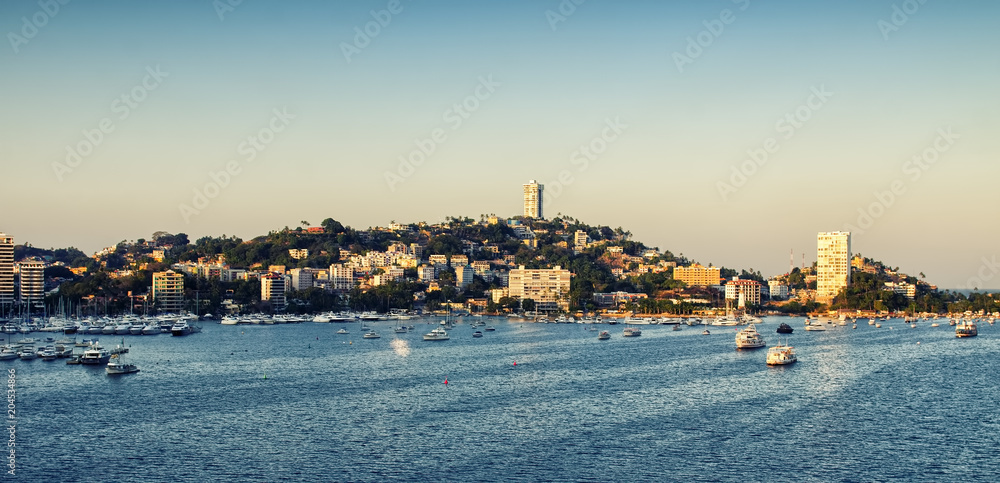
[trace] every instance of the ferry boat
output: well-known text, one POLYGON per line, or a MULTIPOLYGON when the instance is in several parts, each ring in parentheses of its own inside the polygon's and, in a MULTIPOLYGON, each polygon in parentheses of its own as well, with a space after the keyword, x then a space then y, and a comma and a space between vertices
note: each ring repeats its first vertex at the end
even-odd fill
POLYGON ((797 361, 796 355, 792 346, 783 345, 779 343, 779 344, 769 349, 767 354, 766 361, 766 365, 786 365, 791 364, 797 361))
POLYGON ((975 321, 969 320, 963 320, 957 323, 955 331, 958 338, 968 337, 972 337, 977 336, 978 332, 977 327, 975 321))
POLYGON ((423 340, 428 341, 434 341, 449 340, 449 337, 446 331, 442 327, 438 327, 423 335, 423 340))
POLYGON ((739 349, 745 349, 760 348, 766 345, 764 338, 758 332, 754 324, 750 324, 749 326, 737 332, 735 339, 736 347, 739 349))

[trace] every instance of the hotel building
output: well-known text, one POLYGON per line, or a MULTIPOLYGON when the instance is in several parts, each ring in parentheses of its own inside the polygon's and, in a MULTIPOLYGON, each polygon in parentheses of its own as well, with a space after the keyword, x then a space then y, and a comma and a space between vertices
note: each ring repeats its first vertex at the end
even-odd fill
POLYGON ((819 232, 817 238, 817 285, 816 300, 820 302, 829 302, 843 289, 850 285, 850 260, 851 256, 850 237, 850 232, 819 232))
POLYGON ((534 180, 530 180, 529 183, 523 185, 523 200, 524 204, 523 211, 523 216, 538 219, 544 219, 543 212, 543 197, 544 185, 539 184, 534 180))
POLYGON ((554 310, 559 309, 568 310, 569 304, 567 297, 570 290, 571 272, 556 266, 551 269, 526 269, 523 265, 516 269, 512 269, 509 273, 509 296, 523 299, 530 299, 535 302, 537 310, 554 310))
POLYGON ((270 302, 273 309, 278 310, 283 310, 286 305, 285 287, 286 288, 284 275, 277 273, 270 273, 261 277, 261 300, 270 302))
POLYGON ((180 273, 170 270, 163 272, 154 272, 152 282, 153 282, 152 293, 153 301, 160 312, 167 312, 180 313, 183 307, 184 275, 180 273))
POLYGON ((687 267, 675 267, 673 270, 673 278, 683 282, 689 286, 715 286, 720 284, 721 270, 719 267, 705 267, 698 264, 694 264, 687 267))
POLYGON ((0 232, 0 306, 13 304, 15 295, 14 290, 14 238, 0 232))
POLYGON ((761 299, 761 284, 754 280, 743 280, 736 278, 726 282, 725 289, 725 296, 726 300, 734 300, 738 301, 738 307, 742 308, 749 304, 760 305, 761 299))
POLYGON ((17 264, 17 268, 19 284, 20 301, 28 305, 30 309, 39 309, 44 307, 44 273, 45 263, 41 261, 25 261, 17 264))

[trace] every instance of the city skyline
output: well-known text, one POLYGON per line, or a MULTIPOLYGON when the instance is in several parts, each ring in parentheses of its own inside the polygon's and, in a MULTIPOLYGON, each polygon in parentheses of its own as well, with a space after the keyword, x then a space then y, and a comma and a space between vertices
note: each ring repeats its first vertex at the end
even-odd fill
POLYGON ((759 270, 767 277, 788 271, 788 249, 812 263, 817 232, 851 231, 853 252, 879 260, 945 288, 1000 289, 993 239, 1000 234, 988 215, 1000 195, 993 185, 1000 142, 992 137, 998 100, 992 93, 1000 63, 990 52, 1000 36, 992 27, 1000 5, 969 1, 960 9, 933 2, 896 1, 803 5, 792 2, 716 1, 663 5, 653 2, 561 2, 420 3, 382 1, 329 5, 317 1, 278 5, 184 2, 140 5, 116 1, 98 4, 7 2, 0 6, 0 29, 9 34, 0 58, 9 71, 0 135, 6 182, 1 231, 39 247, 78 247, 89 254, 123 239, 148 238, 154 231, 247 238, 329 216, 355 228, 492 213, 508 218, 523 211, 516 188, 531 178, 545 186, 543 213, 549 220, 561 213, 586 222, 628 229, 635 239, 707 264, 759 270))

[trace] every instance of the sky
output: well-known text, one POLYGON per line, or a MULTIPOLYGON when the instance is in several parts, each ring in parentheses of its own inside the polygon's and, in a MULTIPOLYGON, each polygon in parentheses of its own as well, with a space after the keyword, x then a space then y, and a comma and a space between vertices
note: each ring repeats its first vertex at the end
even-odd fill
POLYGON ((246 238, 331 217, 355 228, 494 213, 503 216, 521 215, 521 185, 534 178, 545 185, 545 213, 630 230, 636 240, 701 262, 777 275, 788 271, 790 250, 797 266, 815 260, 817 231, 852 231, 852 250, 946 288, 1000 288, 997 208, 1000 143, 997 94, 1000 3, 988 1, 878 0, 831 2, 720 0, 675 2, 586 0, 487 1, 171 1, 10 0, 0 3, 0 67, 0 161, 2 168, 0 230, 37 247, 77 247, 87 252, 161 231, 246 238))

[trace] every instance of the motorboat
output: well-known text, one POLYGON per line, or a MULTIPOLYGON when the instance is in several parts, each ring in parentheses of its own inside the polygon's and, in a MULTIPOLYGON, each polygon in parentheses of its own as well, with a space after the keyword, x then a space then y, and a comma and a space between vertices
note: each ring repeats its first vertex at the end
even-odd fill
POLYGON ((824 331, 827 329, 822 325, 808 325, 804 327, 806 331, 824 331))
POLYGON ((598 336, 598 340, 607 340, 611 338, 610 332, 605 330, 600 332, 598 336))
POLYGON ((348 334, 348 332, 345 328, 341 328, 335 333, 343 335, 348 334))
MULTIPOLYGON (((100 333, 104 335, 114 335, 116 331, 116 326, 112 323, 108 322, 110 323, 108 323, 102 327, 100 333)), ((126 326, 126 330, 127 332, 127 328, 126 326)))
POLYGON ((408 331, 407 327, 405 326, 399 326, 394 329, 394 332, 398 334, 401 333, 407 333, 408 331))
POLYGON ((484 331, 495 331, 496 329, 492 326, 488 326, 484 328, 484 331))
POLYGON ((376 339, 380 338, 380 336, 376 331, 372 330, 371 330, 367 332, 361 336, 365 339, 376 339))
POLYGON ((797 361, 797 357, 792 346, 784 345, 779 343, 779 344, 770 348, 767 353, 766 362, 767 365, 786 365, 791 364, 797 361))
POLYGON ((11 360, 16 359, 19 357, 17 352, 14 348, 9 346, 5 346, 0 352, 0 360, 11 360))
POLYGON ((110 352, 96 345, 84 351, 83 355, 80 358, 80 363, 90 365, 100 365, 108 363, 110 360, 111 356, 110 352))
POLYGON ((702 335, 710 335, 710 332, 707 328, 703 330, 702 335))
POLYGON ((782 334, 791 334, 794 330, 791 326, 786 323, 781 323, 776 330, 777 333, 782 334))
POLYGON ((766 344, 764 339, 756 329, 755 324, 750 324, 745 328, 737 332, 735 339, 736 347, 739 349, 748 349, 765 347, 766 344))
POLYGON ((423 340, 428 341, 434 341, 449 340, 449 336, 447 332, 441 327, 437 327, 432 330, 428 333, 423 335, 423 340))
POLYGON ((641 336, 641 330, 637 327, 626 327, 623 331, 623 337, 636 337, 641 336))
POLYGON ((967 337, 972 337, 977 336, 978 332, 976 323, 972 320, 964 320, 958 322, 955 328, 956 337, 960 338, 967 337))
POLYGON ((483 337, 483 333, 481 331, 477 330, 472 334, 472 337, 477 338, 483 337))
POLYGON ((54 361, 58 355, 54 348, 45 348, 36 354, 45 361, 54 361))
POLYGON ((179 320, 171 327, 170 332, 173 336, 181 336, 188 335, 193 332, 192 327, 184 320, 179 320))
POLYGON ((21 351, 19 352, 18 357, 23 360, 32 360, 38 357, 36 350, 32 347, 22 347, 21 351))

